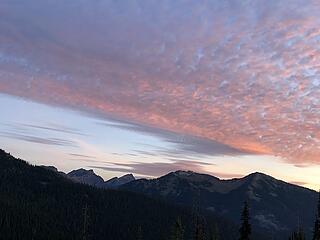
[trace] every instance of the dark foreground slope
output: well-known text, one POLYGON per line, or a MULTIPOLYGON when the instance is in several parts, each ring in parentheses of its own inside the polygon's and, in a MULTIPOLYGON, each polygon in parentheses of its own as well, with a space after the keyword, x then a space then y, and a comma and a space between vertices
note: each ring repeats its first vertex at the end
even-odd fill
MULTIPOLYGON (((169 239, 174 221, 180 216, 185 226, 185 239, 190 239, 193 227, 191 211, 142 196, 138 194, 118 191, 109 191, 98 189, 85 185, 74 183, 55 172, 41 167, 32 166, 21 160, 16 159, 10 155, 0 150, 0 240, 22 239, 26 240, 31 239, 35 240, 92 239, 96 240, 103 239, 125 240, 136 239, 148 239, 152 240, 169 239)), ((219 219, 218 225, 221 233, 221 239, 235 239, 236 231, 233 225, 219 219)), ((208 216, 205 220, 207 226, 214 226, 215 220, 208 216)))

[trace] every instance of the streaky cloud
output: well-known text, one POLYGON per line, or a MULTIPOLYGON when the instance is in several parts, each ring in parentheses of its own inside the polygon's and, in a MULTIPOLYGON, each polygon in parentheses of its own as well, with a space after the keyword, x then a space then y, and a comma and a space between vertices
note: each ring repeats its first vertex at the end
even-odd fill
POLYGON ((37 136, 22 134, 9 132, 1 131, 0 134, 1 137, 4 137, 19 140, 27 142, 36 143, 45 145, 49 145, 67 147, 72 147, 77 148, 78 146, 76 142, 59 138, 48 138, 37 136))
POLYGON ((215 172, 205 171, 204 167, 212 164, 204 162, 197 161, 179 160, 173 160, 170 162, 156 162, 144 163, 138 162, 122 164, 124 163, 110 163, 111 166, 100 166, 94 165, 88 166, 88 168, 93 168, 113 172, 132 173, 137 174, 141 176, 152 177, 159 177, 167 174, 170 172, 182 170, 186 171, 190 171, 199 172, 207 174, 226 179, 227 178, 236 178, 243 177, 243 175, 235 174, 230 174, 215 172))

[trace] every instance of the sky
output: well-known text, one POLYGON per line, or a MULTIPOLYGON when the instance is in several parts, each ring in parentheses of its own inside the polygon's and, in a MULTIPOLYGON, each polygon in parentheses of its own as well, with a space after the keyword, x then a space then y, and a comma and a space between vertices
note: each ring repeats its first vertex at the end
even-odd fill
POLYGON ((142 177, 155 177, 180 169, 207 173, 223 178, 240 177, 251 172, 263 172, 284 180, 315 189, 320 188, 320 105, 320 44, 319 17, 320 3, 316 0, 226 0, 222 1, 206 0, 125 0, 121 1, 107 0, 1 0, 0 5, 0 143, 2 148, 35 164, 53 165, 64 171, 80 168, 91 168, 106 178, 130 172, 142 177))

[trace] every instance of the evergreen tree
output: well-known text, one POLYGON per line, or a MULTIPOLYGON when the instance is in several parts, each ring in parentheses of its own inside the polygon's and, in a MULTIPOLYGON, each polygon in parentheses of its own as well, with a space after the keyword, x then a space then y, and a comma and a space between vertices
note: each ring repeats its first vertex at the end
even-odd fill
POLYGON ((205 238, 205 234, 204 219, 200 214, 199 199, 200 201, 200 192, 199 190, 194 198, 193 211, 193 222, 194 226, 193 233, 193 240, 204 240, 205 238))
POLYGON ((247 200, 244 204, 244 205, 241 217, 241 226, 239 230, 240 236, 239 240, 248 240, 250 239, 251 231, 251 226, 249 221, 250 219, 249 212, 249 208, 247 200))
POLYGON ((197 215, 196 217, 195 215, 195 220, 194 225, 195 223, 194 230, 194 238, 192 239, 197 240, 204 240, 205 238, 204 220, 201 216, 197 215))
POLYGON ((320 240, 320 190, 319 192, 319 196, 317 210, 315 223, 314 227, 313 236, 313 240, 320 240))
POLYGON ((88 206, 87 203, 83 209, 83 223, 82 238, 83 240, 87 240, 88 238, 88 229, 89 219, 88 210, 88 206))
POLYGON ((135 239, 139 240, 143 240, 143 237, 142 228, 143 227, 139 226, 137 232, 137 238, 135 239))
POLYGON ((181 219, 179 217, 175 222, 173 229, 172 237, 170 238, 173 240, 183 240, 184 236, 184 230, 181 219))
POLYGON ((214 225, 212 229, 210 234, 210 238, 208 239, 213 240, 219 240, 220 238, 219 234, 219 230, 217 224, 214 224, 214 225))
POLYGON ((306 240, 306 238, 302 227, 299 227, 299 230, 292 233, 292 234, 289 238, 289 240, 306 240))

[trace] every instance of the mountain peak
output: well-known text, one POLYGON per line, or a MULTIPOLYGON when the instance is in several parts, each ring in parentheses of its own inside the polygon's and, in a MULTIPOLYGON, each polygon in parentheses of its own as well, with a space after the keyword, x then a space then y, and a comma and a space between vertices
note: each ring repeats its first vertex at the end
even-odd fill
POLYGON ((58 169, 56 167, 52 166, 39 166, 48 170, 50 170, 54 172, 58 172, 58 169))
POLYGON ((211 178, 211 179, 213 178, 218 180, 220 179, 216 177, 208 174, 200 173, 195 172, 190 170, 177 170, 177 171, 169 173, 170 174, 164 175, 166 176, 171 175, 181 177, 190 178, 194 177, 201 178, 211 178))
POLYGON ((74 175, 79 176, 87 174, 95 174, 93 170, 92 169, 88 170, 81 168, 80 169, 74 170, 68 173, 68 175, 72 175, 70 176, 74 175))
POLYGON ((104 182, 103 178, 95 174, 93 170, 88 170, 81 168, 82 169, 74 170, 72 171, 67 174, 67 178, 68 177, 76 182, 77 182, 90 185, 97 186, 103 183, 104 182))
POLYGON ((272 177, 264 173, 260 172, 255 172, 248 175, 248 176, 252 175, 253 176, 269 177, 272 177))
POLYGON ((252 173, 244 177, 244 179, 251 179, 253 181, 281 181, 277 179, 276 179, 273 177, 269 175, 259 172, 256 172, 252 173))
POLYGON ((134 174, 127 174, 119 178, 119 181, 125 184, 126 183, 136 180, 134 176, 132 175, 134 174))
POLYGON ((71 172, 67 174, 67 178, 68 177, 74 181, 94 186, 101 188, 110 189, 114 189, 119 187, 120 186, 133 181, 137 179, 131 174, 127 174, 120 177, 115 177, 110 179, 106 181, 101 177, 95 173, 92 169, 88 170, 81 168, 80 169, 71 171, 71 172))
POLYGON ((103 183, 102 188, 118 188, 118 187, 131 182, 136 180, 134 176, 131 174, 127 174, 123 176, 118 178, 119 177, 115 177, 103 183))
POLYGON ((197 173, 189 170, 187 171, 183 170, 179 170, 172 173, 179 176, 189 176, 194 175, 199 173, 197 173))

